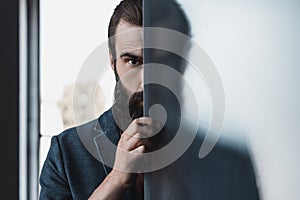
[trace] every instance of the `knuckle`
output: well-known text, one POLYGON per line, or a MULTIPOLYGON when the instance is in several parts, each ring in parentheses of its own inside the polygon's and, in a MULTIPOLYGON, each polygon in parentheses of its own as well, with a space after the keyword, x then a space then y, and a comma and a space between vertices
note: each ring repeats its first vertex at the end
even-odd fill
POLYGON ((134 126, 133 128, 133 132, 136 133, 138 132, 138 126, 134 126))
POLYGON ((126 133, 125 131, 122 135, 121 133, 120 140, 121 141, 126 137, 126 133))
POLYGON ((142 134, 139 132, 134 136, 137 138, 141 138, 142 134))

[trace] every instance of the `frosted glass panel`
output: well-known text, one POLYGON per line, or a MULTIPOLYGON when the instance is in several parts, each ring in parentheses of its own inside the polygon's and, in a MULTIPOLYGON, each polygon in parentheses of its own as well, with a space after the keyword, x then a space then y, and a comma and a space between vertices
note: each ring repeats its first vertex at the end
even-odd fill
MULTIPOLYGON (((262 199, 297 199, 297 188, 300 183, 300 174, 298 170, 300 163, 298 153, 300 144, 299 129, 300 110, 296 103, 300 101, 299 90, 300 73, 298 67, 300 60, 296 53, 300 51, 298 37, 300 29, 298 21, 300 5, 298 1, 279 1, 272 3, 268 1, 221 1, 217 0, 209 1, 179 1, 190 23, 192 42, 197 44, 204 50, 213 63, 221 79, 225 95, 225 117, 224 126, 217 144, 204 159, 192 158, 194 162, 189 163, 192 153, 197 154, 202 144, 203 135, 200 130, 206 131, 211 123, 215 106, 209 88, 209 84, 205 83, 206 76, 198 77, 193 69, 192 63, 187 63, 184 77, 191 85, 197 89, 195 94, 199 106, 198 115, 200 132, 197 136, 200 141, 184 156, 169 166, 160 170, 149 173, 146 177, 147 199, 183 198, 188 199, 257 199, 254 190, 247 197, 241 196, 244 191, 257 186, 262 199), (252 172, 250 174, 244 171, 246 168, 252 172), (237 166, 245 166, 244 170, 237 166), (202 190, 211 191, 206 193, 202 190)), ((145 1, 144 6, 145 26, 169 28, 178 26, 179 20, 170 21, 168 25, 165 17, 172 14, 172 8, 166 5, 173 1, 145 1), (177 22, 173 27, 172 22, 177 22)), ((145 31, 145 46, 158 46, 169 42, 170 48, 179 43, 179 40, 173 40, 150 31, 145 31), (147 34, 151 40, 147 40, 147 34)), ((181 116, 188 116, 195 106, 189 102, 184 86, 182 92, 185 100, 181 106, 181 116)), ((145 57, 146 63, 156 63, 160 54, 151 49, 145 51, 145 57)), ((161 73, 150 75, 152 70, 145 65, 145 78, 147 82, 161 78, 161 83, 165 79, 161 73)), ((160 99, 159 93, 149 93, 148 102, 160 99)), ((194 60, 197 55, 192 47, 186 61, 194 60)))

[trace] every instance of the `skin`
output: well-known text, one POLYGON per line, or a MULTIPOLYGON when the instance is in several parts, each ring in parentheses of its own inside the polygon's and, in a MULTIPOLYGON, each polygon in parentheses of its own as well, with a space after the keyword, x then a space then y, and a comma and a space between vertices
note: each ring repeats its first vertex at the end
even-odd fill
MULTIPOLYGON (((116 153, 114 166, 112 170, 101 184, 98 186, 89 199, 91 200, 100 199, 102 200, 107 199, 121 199, 128 188, 137 183, 137 180, 143 180, 142 178, 143 174, 138 174, 130 173, 131 169, 135 167, 135 164, 145 151, 151 148, 151 142, 146 138, 154 134, 155 130, 159 129, 159 125, 150 118, 148 117, 142 117, 134 120, 125 131, 121 134, 116 153), (129 157, 124 156, 127 152, 131 153, 129 157)), ((116 52, 117 58, 116 63, 117 71, 121 81, 131 94, 137 91, 143 90, 143 53, 142 49, 143 45, 143 35, 142 28, 123 21, 120 22, 116 30, 116 35, 121 33, 123 34, 116 37, 116 52)), ((114 70, 114 67, 112 55, 110 53, 110 58, 112 70, 114 70)), ((141 184, 140 187, 144 187, 141 184)))
MULTIPOLYGON (((143 33, 142 28, 131 24, 121 20, 117 27, 116 32, 116 45, 115 43, 116 57, 117 57, 116 62, 117 72, 124 86, 129 90, 131 94, 139 90, 143 90, 143 33)), ((110 60, 112 68, 114 71, 113 58, 110 52, 110 60)))

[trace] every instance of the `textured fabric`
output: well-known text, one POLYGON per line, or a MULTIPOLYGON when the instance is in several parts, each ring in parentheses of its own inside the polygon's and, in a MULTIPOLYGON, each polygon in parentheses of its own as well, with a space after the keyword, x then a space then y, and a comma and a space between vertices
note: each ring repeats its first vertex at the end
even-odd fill
MULTIPOLYGON (((52 136, 51 145, 41 173, 40 180, 41 190, 40 195, 40 199, 76 199, 80 200, 87 199, 105 178, 111 169, 100 162, 96 149, 100 147, 95 143, 93 139, 106 133, 110 139, 113 134, 115 134, 114 143, 116 143, 119 138, 117 130, 112 120, 112 114, 110 109, 100 117, 99 120, 94 120, 84 125, 66 130, 57 136, 52 136), (83 144, 81 138, 87 142, 88 150, 83 144), (99 123, 102 124, 101 129, 97 128, 99 123), (79 134, 84 135, 79 138, 79 134)), ((124 197, 124 199, 134 199, 134 194, 131 188, 124 197)))
MULTIPOLYGON (((192 145, 181 158, 167 167, 147 175, 148 186, 146 195, 152 199, 158 200, 163 199, 176 199, 227 200, 255 200, 259 199, 255 176, 250 157, 245 149, 234 149, 219 142, 208 156, 203 159, 197 158, 199 148, 202 141, 201 137, 195 139, 192 145)), ((56 136, 52 136, 51 146, 42 170, 40 178, 41 191, 40 195, 40 199, 87 199, 105 178, 111 169, 100 161, 104 159, 102 155, 106 150, 101 143, 103 137, 107 137, 112 143, 117 144, 120 136, 117 128, 114 122, 111 110, 102 114, 98 120, 94 120, 81 126, 69 129, 56 136)), ((135 199, 135 192, 133 187, 125 194, 123 199, 135 199)))

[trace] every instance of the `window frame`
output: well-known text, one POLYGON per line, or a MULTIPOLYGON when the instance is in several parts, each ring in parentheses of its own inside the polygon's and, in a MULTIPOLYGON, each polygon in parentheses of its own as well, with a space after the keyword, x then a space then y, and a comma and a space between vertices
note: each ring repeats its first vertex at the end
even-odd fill
POLYGON ((19 199, 22 200, 29 199, 34 200, 38 199, 39 187, 39 172, 38 168, 39 158, 39 142, 40 132, 39 134, 40 121, 39 78, 39 0, 19 0, 19 40, 20 44, 19 57, 20 60, 19 65, 20 74, 19 72, 19 108, 20 112, 19 119, 19 192, 19 199))

